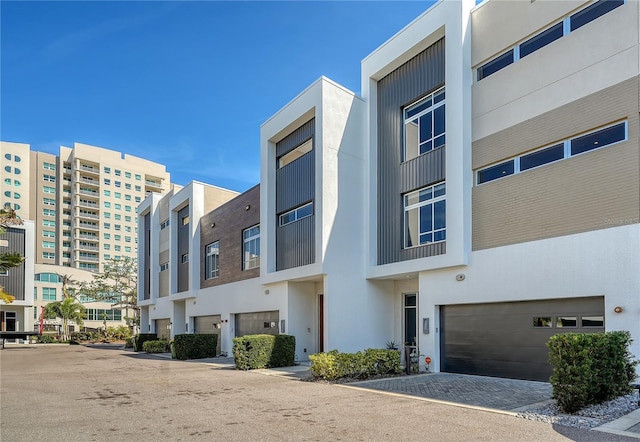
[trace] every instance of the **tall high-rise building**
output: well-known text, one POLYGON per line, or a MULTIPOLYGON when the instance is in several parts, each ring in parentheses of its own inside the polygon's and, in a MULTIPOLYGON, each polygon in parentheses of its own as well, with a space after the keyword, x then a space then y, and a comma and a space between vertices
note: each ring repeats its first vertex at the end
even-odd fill
MULTIPOLYGON (((70 147, 60 146, 58 155, 31 150, 29 144, 1 141, 0 146, 1 169, 0 190, 0 205, 9 204, 23 220, 32 220, 34 227, 33 250, 24 250, 35 265, 34 308, 33 319, 37 321, 43 305, 62 299, 61 275, 66 275, 77 281, 89 281, 93 272, 101 271, 103 263, 112 258, 137 258, 137 206, 150 193, 163 194, 171 188, 170 176, 164 165, 109 149, 78 143, 70 147)), ((105 317, 109 321, 107 325, 123 324, 124 314, 107 303, 90 303, 85 306, 90 310, 85 326, 93 328, 103 326, 105 317)))
POLYGON ((164 165, 115 151, 75 142, 73 148, 61 146, 58 156, 41 152, 31 151, 30 171, 31 195, 29 207, 30 216, 36 223, 36 264, 53 264, 93 271, 100 270, 100 263, 112 258, 136 257, 137 242, 136 219, 136 207, 148 193, 163 193, 170 188, 170 176, 164 165))

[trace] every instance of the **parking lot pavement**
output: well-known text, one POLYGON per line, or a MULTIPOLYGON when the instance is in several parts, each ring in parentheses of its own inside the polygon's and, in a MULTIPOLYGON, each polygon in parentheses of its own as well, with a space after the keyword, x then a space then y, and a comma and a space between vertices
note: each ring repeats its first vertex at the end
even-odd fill
POLYGON ((550 383, 478 376, 448 373, 429 373, 427 374, 406 376, 369 381, 358 382, 351 385, 369 389, 399 393, 415 396, 477 407, 516 412, 523 410, 537 404, 551 400, 552 389, 550 383))
MULTIPOLYGON (((334 440, 387 441, 428 439, 439 441, 638 441, 626 437, 535 422, 508 415, 420 400, 404 395, 384 395, 362 388, 351 388, 323 383, 292 381, 285 371, 262 372, 233 370, 223 361, 180 361, 122 350, 116 347, 94 348, 83 346, 45 345, 41 346, 11 347, 0 351, 0 440, 15 442, 40 440, 74 442, 134 440, 138 442, 218 440, 231 441, 316 441, 334 440)), ((301 375, 305 368, 296 367, 301 375)))

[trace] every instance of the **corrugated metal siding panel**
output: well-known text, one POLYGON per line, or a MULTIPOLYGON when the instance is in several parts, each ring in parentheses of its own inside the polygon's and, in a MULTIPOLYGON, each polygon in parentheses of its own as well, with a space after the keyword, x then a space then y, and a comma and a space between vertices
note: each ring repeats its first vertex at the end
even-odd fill
POLYGON ((151 237, 150 232, 151 222, 151 218, 150 214, 144 215, 144 236, 145 240, 144 249, 144 266, 143 270, 144 274, 144 278, 143 299, 147 300, 150 299, 150 250, 151 248, 150 243, 151 237))
POLYGON ((446 164, 445 160, 446 150, 444 146, 437 149, 417 157, 400 165, 400 178, 401 182, 400 191, 403 194, 441 181, 445 179, 446 173, 445 168, 446 164))
POLYGON ((433 256, 444 254, 446 253, 446 242, 439 242, 441 243, 429 244, 422 246, 405 249, 402 249, 400 253, 400 261, 408 260, 433 256))
POLYGON ((278 158, 297 147, 309 139, 314 137, 315 133, 315 117, 301 126, 276 144, 276 157, 278 158))
POLYGON ((182 225, 182 220, 184 217, 189 215, 189 206, 186 206, 178 212, 177 241, 177 255, 175 259, 177 267, 177 291, 180 292, 189 290, 189 262, 183 263, 181 258, 183 254, 189 253, 190 231, 190 224, 182 225))
MULTIPOLYGON (((8 276, 0 277, 0 284, 4 286, 4 291, 14 296, 16 300, 25 300, 25 264, 20 265, 20 266, 8 269, 8 276)), ((7 230, 0 238, 8 240, 8 247, 0 249, 0 252, 16 252, 25 257, 25 230, 9 227, 7 230)))
POLYGON ((276 170, 276 213, 279 214, 313 200, 315 192, 315 149, 284 167, 276 170))
MULTIPOLYGON (((435 152, 401 166, 402 138, 402 107, 416 100, 445 83, 445 40, 441 39, 378 82, 378 264, 384 264, 412 258, 404 255, 412 255, 402 251, 402 225, 403 211, 401 195, 405 189, 414 189, 444 178, 445 162, 444 151, 440 153, 435 152)), ((439 247, 425 247, 435 253, 439 247)))
POLYGON ((277 228, 276 241, 276 267, 278 271, 314 263, 315 261, 315 213, 314 215, 277 228))

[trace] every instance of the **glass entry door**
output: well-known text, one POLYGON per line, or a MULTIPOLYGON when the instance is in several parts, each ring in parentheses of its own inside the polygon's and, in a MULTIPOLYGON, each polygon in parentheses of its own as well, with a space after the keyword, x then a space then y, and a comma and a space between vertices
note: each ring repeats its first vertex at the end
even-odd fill
POLYGON ((404 346, 417 346, 417 294, 404 294, 404 346))

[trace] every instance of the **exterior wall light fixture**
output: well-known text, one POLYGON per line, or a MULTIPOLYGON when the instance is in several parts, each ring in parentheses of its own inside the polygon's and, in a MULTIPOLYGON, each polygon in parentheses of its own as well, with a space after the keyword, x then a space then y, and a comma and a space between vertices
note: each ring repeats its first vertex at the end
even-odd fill
POLYGON ((614 308, 614 312, 617 313, 621 313, 623 312, 623 308, 621 306, 617 306, 614 308))

